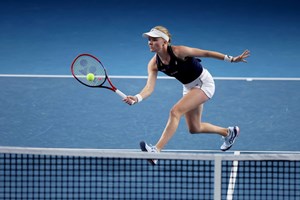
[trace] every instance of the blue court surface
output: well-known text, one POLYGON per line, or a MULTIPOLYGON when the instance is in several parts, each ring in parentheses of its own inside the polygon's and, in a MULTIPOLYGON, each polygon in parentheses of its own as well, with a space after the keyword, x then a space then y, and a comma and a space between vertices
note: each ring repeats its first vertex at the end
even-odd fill
MULTIPOLYGON (((151 97, 140 104, 129 106, 123 103, 117 95, 107 90, 86 88, 71 77, 70 66, 73 59, 80 53, 90 53, 100 58, 108 70, 114 84, 125 93, 133 95, 139 92, 146 82, 147 62, 153 55, 148 49, 147 40, 141 37, 142 33, 157 25, 165 25, 173 35, 172 44, 177 45, 185 45, 217 51, 232 55, 237 55, 247 48, 252 52, 247 64, 237 63, 233 64, 207 58, 202 59, 203 65, 215 76, 216 86, 216 93, 212 100, 204 105, 203 121, 226 127, 233 125, 240 125, 241 135, 232 149, 250 151, 299 151, 300 87, 300 66, 299 61, 300 49, 299 2, 290 0, 285 1, 253 0, 239 1, 235 0, 197 1, 188 0, 183 4, 178 4, 171 1, 139 1, 135 0, 121 1, 114 0, 105 2, 93 0, 85 0, 41 1, 33 0, 23 1, 1 1, 0 14, 0 61, 0 110, 1 146, 48 147, 55 147, 115 149, 137 149, 140 139, 155 144, 164 128, 171 107, 181 97, 182 87, 179 82, 173 79, 166 79, 161 73, 155 91, 151 97)), ((220 136, 207 134, 197 135, 189 135, 183 118, 179 127, 166 149, 218 150, 222 143, 220 136)))

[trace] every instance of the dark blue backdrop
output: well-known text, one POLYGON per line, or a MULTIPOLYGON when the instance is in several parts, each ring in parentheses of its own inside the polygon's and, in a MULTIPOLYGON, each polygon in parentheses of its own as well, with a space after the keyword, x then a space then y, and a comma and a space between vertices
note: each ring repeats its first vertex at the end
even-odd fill
POLYGON ((49 1, 29 0, 25 1, 17 0, 1 1, 0 14, 0 58, 1 62, 0 73, 27 74, 69 74, 69 66, 72 59, 79 53, 88 52, 100 57, 109 68, 110 74, 117 75, 146 75, 145 67, 152 54, 148 52, 147 41, 140 35, 156 25, 165 25, 173 35, 173 43, 220 51, 232 55, 237 55, 245 49, 250 49, 252 55, 248 65, 229 66, 225 63, 207 59, 204 63, 215 76, 230 76, 299 77, 300 73, 298 60, 300 41, 300 7, 297 0, 276 1, 270 0, 213 0, 209 1, 195 0, 187 0, 181 3, 168 0, 158 1, 124 0, 111 0, 106 2, 95 0, 53 0, 49 1))

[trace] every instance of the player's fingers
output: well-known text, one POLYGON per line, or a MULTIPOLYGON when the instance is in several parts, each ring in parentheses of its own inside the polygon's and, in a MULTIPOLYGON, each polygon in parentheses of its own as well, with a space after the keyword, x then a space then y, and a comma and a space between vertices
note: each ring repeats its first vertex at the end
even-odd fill
POLYGON ((131 96, 128 96, 124 99, 123 100, 124 102, 130 105, 132 105, 136 103, 135 99, 133 99, 135 98, 131 96))
POLYGON ((129 104, 129 100, 127 96, 126 98, 123 99, 124 102, 128 104, 129 104))
POLYGON ((250 55, 250 51, 249 50, 245 50, 242 54, 242 57, 249 57, 250 55))
POLYGON ((238 55, 237 61, 239 62, 243 62, 247 63, 248 62, 244 59, 250 56, 250 51, 249 50, 245 50, 239 57, 238 55))

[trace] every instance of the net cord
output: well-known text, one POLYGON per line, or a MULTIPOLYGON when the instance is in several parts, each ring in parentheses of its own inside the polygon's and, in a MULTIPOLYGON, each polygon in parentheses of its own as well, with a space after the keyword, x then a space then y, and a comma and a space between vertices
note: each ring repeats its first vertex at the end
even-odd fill
POLYGON ((221 157, 221 160, 235 161, 246 160, 300 160, 300 153, 298 152, 293 153, 275 152, 271 155, 269 152, 265 153, 259 152, 261 153, 252 152, 254 153, 247 152, 245 155, 241 150, 239 155, 234 155, 234 152, 222 153, 208 153, 207 151, 204 153, 199 152, 195 153, 185 153, 173 151, 174 152, 149 153, 141 152, 137 150, 130 150, 98 149, 87 149, 65 148, 43 148, 21 147, 5 147, 1 146, 0 149, 0 153, 21 154, 31 154, 46 155, 69 156, 99 157, 124 158, 129 158, 152 159, 164 159, 171 160, 169 159, 180 160, 216 160, 217 157, 221 157))

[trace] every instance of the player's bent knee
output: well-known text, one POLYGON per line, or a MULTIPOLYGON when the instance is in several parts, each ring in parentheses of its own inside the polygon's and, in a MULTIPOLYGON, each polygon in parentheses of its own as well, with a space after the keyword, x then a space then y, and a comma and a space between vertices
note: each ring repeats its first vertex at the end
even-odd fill
POLYGON ((201 133, 202 131, 202 127, 200 123, 194 122, 188 122, 187 127, 188 125, 188 130, 190 134, 194 134, 201 133))
POLYGON ((180 116, 182 115, 176 107, 173 107, 170 111, 170 117, 178 118, 182 117, 180 116))
POLYGON ((189 128, 189 133, 191 134, 195 134, 199 133, 199 129, 191 128, 189 128))

